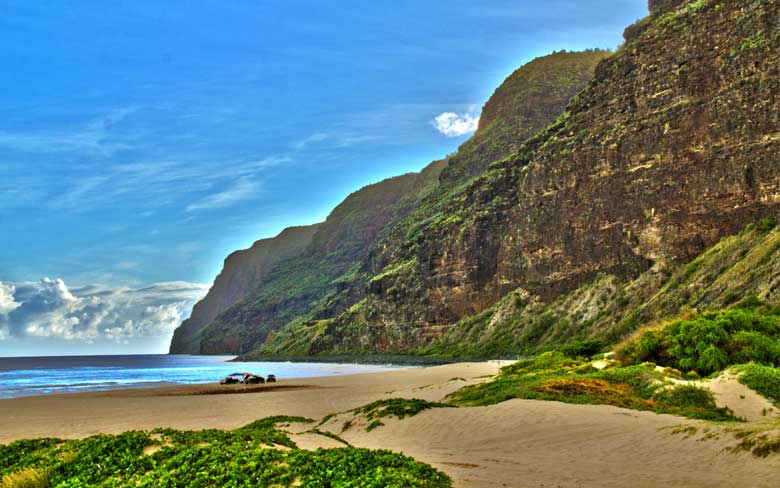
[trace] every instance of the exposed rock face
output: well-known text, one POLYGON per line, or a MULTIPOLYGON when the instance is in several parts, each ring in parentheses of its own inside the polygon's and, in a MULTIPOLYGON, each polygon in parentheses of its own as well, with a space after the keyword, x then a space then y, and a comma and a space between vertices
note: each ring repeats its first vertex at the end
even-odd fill
POLYGON ((766 221, 752 225, 738 235, 727 237, 688 264, 659 261, 650 269, 633 279, 620 279, 612 275, 600 275, 593 281, 550 302, 531 296, 523 289, 514 290, 492 307, 477 315, 460 321, 421 352, 438 355, 483 356, 529 354, 567 342, 579 340, 598 340, 604 345, 619 341, 639 326, 679 315, 686 310, 715 310, 730 306, 747 297, 755 297, 770 303, 780 305, 780 229, 769 230, 774 223, 766 221))
POLYGON ((667 12, 683 4, 687 0, 648 0, 648 8, 650 13, 660 13, 667 12))
POLYGON ((381 352, 406 351, 423 345, 466 316, 477 314, 517 288, 547 303, 605 273, 626 281, 648 270, 656 260, 686 263, 726 236, 765 216, 777 215, 780 201, 780 2, 695 0, 661 11, 658 3, 642 29, 621 50, 598 66, 595 79, 571 104, 556 124, 529 142, 515 156, 494 165, 460 193, 439 204, 441 218, 425 223, 399 247, 387 247, 375 258, 381 271, 372 282, 369 295, 361 307, 330 322, 313 341, 311 352, 363 350, 381 352))
POLYGON ((276 237, 257 241, 248 249, 234 252, 225 259, 223 269, 216 279, 212 287, 204 298, 195 305, 189 319, 185 320, 175 332, 170 349, 171 353, 180 354, 198 354, 200 350, 200 332, 221 313, 240 300, 261 283, 269 271, 281 261, 301 253, 310 244, 318 225, 309 226, 288 228, 276 237))

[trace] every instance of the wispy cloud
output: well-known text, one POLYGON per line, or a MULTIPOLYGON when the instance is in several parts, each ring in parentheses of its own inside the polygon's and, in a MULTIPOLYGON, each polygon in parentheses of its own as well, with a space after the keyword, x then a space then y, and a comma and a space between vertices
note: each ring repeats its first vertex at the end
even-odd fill
POLYGON ((258 184, 247 178, 241 178, 231 187, 225 190, 210 195, 198 201, 187 206, 186 211, 188 212, 226 207, 241 201, 250 199, 256 196, 258 192, 258 184))
POLYGON ((460 137, 472 133, 478 128, 479 116, 470 113, 460 114, 452 112, 446 112, 437 116, 431 123, 439 132, 447 137, 460 137))
POLYGON ((136 111, 136 107, 123 107, 108 112, 101 116, 92 118, 70 129, 27 131, 0 131, 0 147, 28 153, 49 154, 59 154, 67 152, 76 151, 83 153, 95 153, 105 155, 110 155, 120 150, 132 148, 126 143, 118 140, 110 135, 111 129, 136 111))
MULTIPOLYGON (((48 208, 63 212, 84 212, 122 203, 136 208, 136 215, 168 206, 176 206, 185 211, 225 206, 243 199, 262 182, 265 173, 273 168, 294 162, 293 151, 258 154, 248 148, 240 148, 230 151, 197 131, 191 133, 177 129, 178 107, 133 106, 106 110, 102 112, 57 114, 45 110, 34 113, 35 124, 26 123, 11 130, 0 130, 0 151, 5 153, 0 159, 0 211, 32 206, 48 208), (193 197, 229 187, 192 204, 193 197), (77 120, 67 125, 60 121, 64 118, 77 120)), ((201 116, 212 124, 219 117, 234 117, 236 111, 215 107, 201 116)), ((309 143, 313 143, 320 137, 315 135, 309 143)))
POLYGON ((323 132, 317 132, 297 142, 293 145, 294 149, 299 151, 304 149, 308 146, 325 141, 332 138, 330 134, 323 132))

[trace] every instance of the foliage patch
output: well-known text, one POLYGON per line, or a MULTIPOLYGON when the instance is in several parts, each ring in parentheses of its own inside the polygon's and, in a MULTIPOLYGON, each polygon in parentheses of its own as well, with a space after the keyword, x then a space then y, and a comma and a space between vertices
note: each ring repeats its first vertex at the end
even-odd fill
POLYGON ((454 404, 468 406, 490 405, 514 398, 557 401, 579 404, 604 404, 627 408, 679 415, 691 418, 714 420, 736 420, 729 410, 716 407, 711 392, 689 385, 676 386, 651 364, 617 367, 597 370, 586 360, 569 358, 560 352, 548 352, 534 358, 520 361, 504 368, 494 381, 465 387, 450 395, 450 399, 454 404))
POLYGON ((350 486, 373 487, 449 487, 452 483, 447 476, 431 467, 399 454, 351 447, 337 449, 299 450, 279 426, 283 424, 312 421, 299 417, 269 417, 232 431, 209 430, 199 431, 178 431, 171 429, 160 429, 150 432, 131 431, 118 435, 99 435, 80 440, 39 439, 18 441, 7 445, 0 445, 0 488, 79 487, 177 487, 236 486, 249 487, 281 486, 344 487, 350 486), (277 445, 287 446, 289 450, 275 449, 277 445), (151 445, 157 448, 152 454, 147 449, 151 445))
POLYGON ((686 371, 695 371, 701 374, 708 375, 721 371, 732 365, 751 362, 774 366, 780 365, 780 311, 775 307, 771 308, 754 299, 748 299, 732 309, 693 315, 673 322, 660 328, 646 330, 635 338, 628 341, 618 352, 618 357, 626 364, 636 364, 648 361, 686 371))

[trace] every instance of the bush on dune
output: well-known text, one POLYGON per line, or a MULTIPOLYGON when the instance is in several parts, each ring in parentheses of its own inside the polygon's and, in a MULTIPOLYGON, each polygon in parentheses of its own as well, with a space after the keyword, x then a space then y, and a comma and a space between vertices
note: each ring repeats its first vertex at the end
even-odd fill
POLYGON ((780 365, 780 313, 777 308, 771 308, 754 299, 749 299, 728 310, 698 314, 674 321, 662 327, 646 330, 623 345, 618 351, 618 358, 625 364, 638 364, 649 361, 664 366, 670 366, 686 372, 693 371, 706 375, 716 373, 736 364, 752 362, 773 366, 780 365))
POLYGON ((691 418, 715 420, 735 420, 731 412, 716 406, 711 392, 691 386, 675 386, 651 364, 609 368, 601 370, 594 369, 588 361, 572 359, 560 352, 549 352, 535 358, 519 361, 502 369, 501 373, 491 382, 464 387, 451 395, 450 400, 457 405, 470 406, 489 405, 515 398, 558 401, 579 404, 603 404, 633 409, 675 414, 691 418))
POLYGON ((385 424, 379 419, 390 416, 394 416, 400 420, 406 417, 412 417, 425 410, 437 408, 447 408, 454 407, 454 405, 439 403, 418 399, 395 398, 379 400, 353 410, 352 413, 365 415, 370 422, 365 430, 370 431, 385 424))
POLYGON ((50 485, 50 475, 49 470, 26 468, 7 475, 0 479, 0 488, 48 488, 50 485))

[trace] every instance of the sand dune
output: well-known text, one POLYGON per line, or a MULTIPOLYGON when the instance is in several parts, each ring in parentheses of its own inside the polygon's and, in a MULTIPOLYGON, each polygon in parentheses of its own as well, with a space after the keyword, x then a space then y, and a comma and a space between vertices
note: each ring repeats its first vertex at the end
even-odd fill
POLYGON ((780 413, 770 401, 739 382, 736 376, 729 372, 727 372, 709 381, 703 382, 701 385, 713 391, 717 405, 731 408, 736 416, 749 421, 758 421, 780 417, 780 413))
MULTIPOLYGON (((358 423, 343 431, 345 416, 338 416, 321 427, 335 433, 354 445, 402 452, 433 465, 452 476, 457 486, 560 487, 651 487, 664 486, 695 487, 775 487, 780 466, 780 455, 761 460, 747 453, 735 454, 723 450, 734 442, 728 436, 708 441, 671 434, 671 426, 697 423, 676 417, 609 407, 520 400, 513 400, 489 407, 430 410, 403 420, 384 420, 386 425, 368 432, 358 423)), ((280 414, 306 416, 319 419, 330 413, 345 411, 381 398, 414 397, 436 401, 463 385, 481 381, 498 371, 498 362, 457 364, 432 368, 281 382, 277 385, 298 387, 225 395, 202 395, 197 393, 215 388, 211 385, 0 400, 0 441, 43 436, 79 437, 101 432, 116 433, 127 430, 168 426, 181 429, 238 427, 258 418, 280 414)), ((339 441, 309 433, 295 436, 294 440, 303 448, 336 447, 339 441)))

